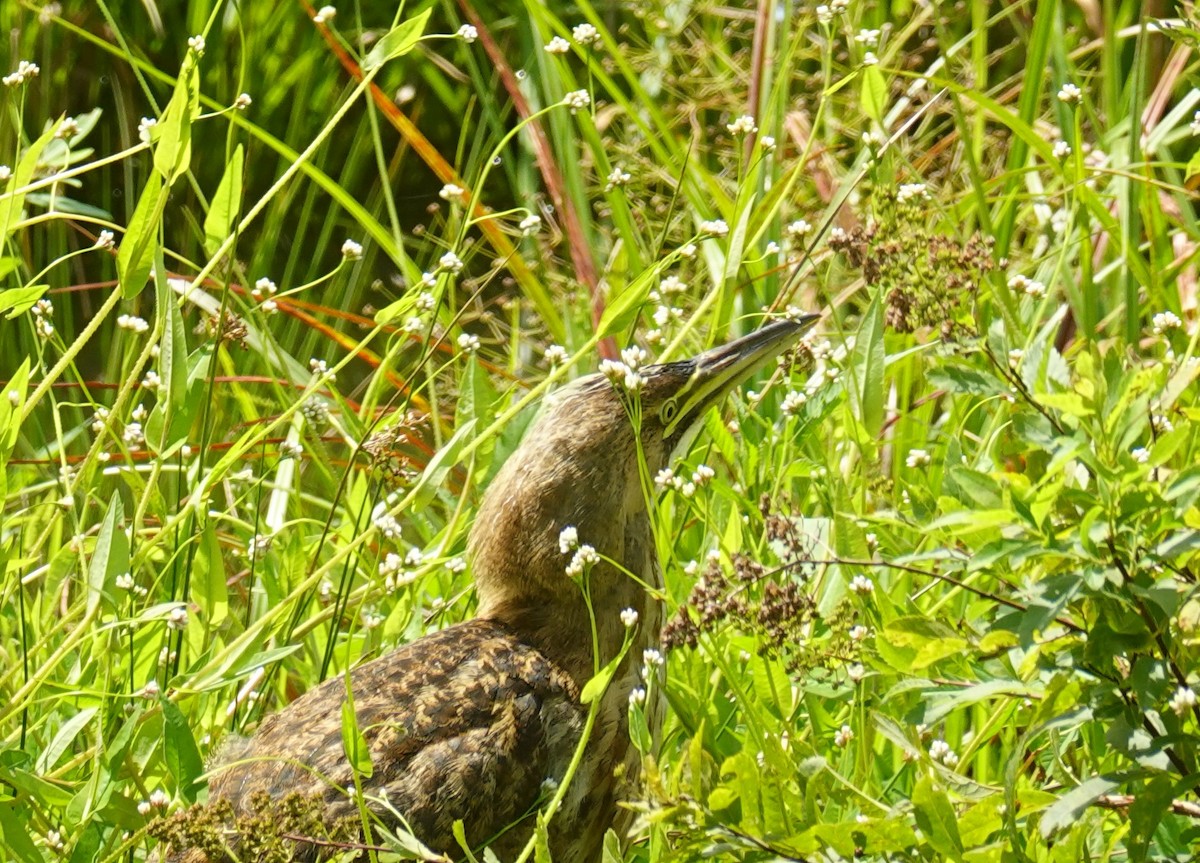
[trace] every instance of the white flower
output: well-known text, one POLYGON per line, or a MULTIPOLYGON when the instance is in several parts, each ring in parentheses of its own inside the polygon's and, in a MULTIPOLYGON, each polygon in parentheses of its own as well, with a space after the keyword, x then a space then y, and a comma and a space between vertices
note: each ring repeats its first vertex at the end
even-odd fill
POLYGON ((692 481, 698 486, 704 485, 712 479, 715 475, 715 471, 709 466, 705 464, 700 464, 695 470, 692 475, 692 481))
POLYGON ((867 636, 868 632, 867 627, 860 625, 854 625, 848 632, 849 638, 853 641, 861 641, 867 636))
POLYGON ((646 692, 644 688, 640 687, 636 687, 629 693, 629 702, 631 706, 638 706, 644 704, 646 700, 646 692))
POLYGON ((689 242, 679 248, 678 252, 681 257, 690 258, 696 254, 697 248, 694 243, 689 242))
POLYGON ((94 245, 95 249, 112 250, 115 246, 114 235, 112 231, 106 230, 102 230, 99 235, 94 245))
POLYGON ((55 132, 55 137, 61 139, 65 139, 73 137, 79 133, 79 126, 77 121, 71 117, 66 117, 60 123, 55 132))
POLYGON ((389 539, 398 539, 402 533, 402 526, 396 518, 388 512, 388 503, 384 501, 377 504, 374 508, 372 514, 372 523, 383 536, 389 539))
POLYGON ((142 117, 139 123, 138 130, 139 140, 145 143, 150 143, 152 136, 152 130, 156 127, 158 122, 156 118, 152 118, 142 117))
POLYGON ((860 29, 854 38, 856 42, 870 48, 875 48, 878 44, 881 31, 877 29, 860 29))
POLYGON ((906 465, 910 468, 920 468, 930 465, 932 460, 930 455, 925 449, 912 449, 908 454, 906 461, 906 465))
POLYGON ((11 87, 16 87, 23 83, 30 78, 35 77, 40 73, 40 68, 38 65, 22 59, 18 64, 17 69, 12 73, 3 77, 2 81, 4 85, 11 87))
POLYGON ((1182 322, 1180 318, 1172 312, 1168 311, 1164 311, 1154 315, 1152 319, 1152 325, 1154 334, 1160 335, 1170 330, 1177 329, 1182 327, 1182 322))
POLYGON ((414 334, 419 333, 424 329, 424 322, 419 316, 410 316, 404 323, 403 328, 406 333, 414 334))
POLYGON ((676 479, 674 472, 671 468, 662 468, 657 473, 654 480, 656 485, 660 488, 664 489, 675 485, 676 479))
POLYGON ((17 407, 21 402, 21 395, 16 389, 7 391, 7 397, 11 407, 17 407))
POLYGON ((270 278, 262 277, 255 282, 255 286, 251 291, 251 295, 257 300, 261 300, 264 295, 271 296, 275 294, 278 289, 276 284, 270 278))
POLYGON ((565 570, 566 574, 572 578, 580 576, 588 569, 599 561, 599 555, 592 546, 584 544, 579 546, 565 570))
POLYGON ((458 336, 457 343, 460 349, 467 353, 473 353, 479 350, 480 344, 480 338, 474 334, 464 333, 458 336))
POLYGON ((1019 365, 1024 356, 1024 350, 1017 348, 1019 349, 1013 349, 1008 352, 1008 358, 1011 365, 1015 366, 1019 365))
POLYGON ((544 50, 548 53, 553 54, 567 54, 570 50, 570 44, 567 40, 560 36, 555 36, 544 46, 544 50))
POLYGON ((148 331, 150 327, 147 321, 139 317, 125 314, 118 316, 117 323, 118 327, 129 330, 138 334, 142 334, 148 331))
POLYGON ((802 409, 807 400, 806 393, 799 391, 789 391, 786 395, 781 405, 781 410, 789 416, 793 416, 799 413, 802 409))
POLYGON ((134 579, 131 573, 125 571, 125 573, 118 575, 115 580, 116 588, 128 591, 133 591, 135 584, 134 579))
POLYGON ((320 376, 328 374, 328 363, 324 359, 316 358, 310 358, 310 370, 314 376, 320 376))
POLYGON ((475 26, 468 24, 464 24, 456 32, 457 37, 468 43, 472 43, 478 39, 478 31, 475 26))
POLYGON ((717 236, 724 236, 728 234, 729 228, 725 221, 718 219, 714 220, 702 220, 699 225, 699 230, 703 233, 711 234, 717 236))
POLYGON ((737 136, 754 133, 758 131, 754 117, 750 115, 743 115, 728 123, 726 127, 730 134, 737 136))
POLYGON ((465 559, 459 555, 446 561, 444 565, 449 572, 457 574, 465 571, 467 565, 465 559))
POLYGON ((875 53, 871 51, 867 51, 864 55, 862 60, 863 66, 874 66, 879 64, 879 60, 875 53))
POLYGON ((313 17, 313 21, 318 24, 326 24, 331 22, 336 17, 337 13, 336 8, 330 5, 326 5, 321 7, 313 17))
POLYGON ((780 245, 774 241, 769 241, 764 249, 765 255, 769 256, 778 254, 781 249, 780 245))
POLYGON ((440 269, 455 273, 460 272, 463 268, 463 261, 453 252, 447 252, 439 258, 439 265, 440 269))
POLYGON ((792 222, 786 226, 786 231, 788 235, 794 238, 805 236, 811 232, 813 226, 807 221, 803 219, 799 219, 792 222))
POLYGON ((643 651, 643 663, 648 668, 654 668, 664 666, 664 658, 662 654, 659 650, 652 648, 648 648, 643 651))
POLYGON ((168 628, 181 631, 186 628, 188 621, 188 613, 186 607, 180 606, 173 609, 168 616, 167 623, 168 628))
MULTIPOLYGON (((434 309, 436 305, 436 299, 432 293, 428 292, 423 292, 418 295, 416 302, 417 309, 421 311, 430 311, 434 309)), ((436 277, 432 280, 436 284, 436 277)), ((431 274, 425 274, 426 277, 431 274)))
POLYGON ((0 165, 0 183, 5 182, 12 177, 12 169, 7 165, 0 165))
POLYGON ((775 150, 777 143, 774 137, 765 135, 759 138, 759 143, 765 152, 771 152, 775 150))
POLYGON ((1190 687, 1184 686, 1180 686, 1177 690, 1169 702, 1169 708, 1178 715, 1182 716, 1189 710, 1197 705, 1197 695, 1190 687))
POLYGON ((270 315, 278 312, 278 303, 272 299, 267 299, 261 303, 260 308, 263 313, 270 315))
POLYGON ((587 90, 581 89, 566 94, 562 101, 563 105, 569 108, 572 114, 580 110, 587 108, 591 103, 591 99, 587 90))
POLYGON ((632 346, 621 351, 622 360, 630 369, 635 369, 645 362, 648 357, 647 351, 637 346, 632 346))
POLYGON ((1057 94, 1057 98, 1062 102, 1066 104, 1076 104, 1080 102, 1082 97, 1082 91, 1078 86, 1072 83, 1067 83, 1062 86, 1057 94))
POLYGON ((861 574, 854 577, 851 581, 849 585, 850 590, 861 595, 868 595, 874 592, 874 585, 872 580, 861 574))
POLYGON ((855 663, 847 668, 847 675, 852 682, 857 683, 861 682, 865 675, 865 669, 863 665, 859 663, 855 663))
POLYGON ((141 383, 141 387, 151 390, 156 390, 161 384, 161 379, 158 373, 153 370, 147 370, 147 371, 141 383))
POLYGON ((170 804, 170 799, 166 792, 161 789, 156 789, 150 796, 147 802, 154 808, 164 809, 170 804))
POLYGON ((844 748, 854 739, 855 735, 853 730, 849 725, 843 724, 835 735, 834 744, 840 748, 844 748))
POLYGON ((362 257, 363 252, 363 248, 361 244, 351 239, 346 239, 342 245, 341 249, 341 253, 346 260, 356 260, 362 257))
POLYGON ((141 422, 130 422, 124 428, 122 434, 123 441, 132 449, 139 449, 144 441, 144 434, 141 422))
POLYGON ((576 549, 579 545, 578 531, 575 526, 571 525, 563 528, 559 535, 559 545, 561 553, 566 554, 576 549))
POLYGON ((547 362, 552 366, 560 365, 566 362, 569 358, 568 353, 564 347, 556 344, 551 344, 545 349, 544 356, 547 362))
POLYGON ((190 49, 197 54, 201 54, 204 52, 206 45, 205 38, 201 35, 196 35, 189 38, 187 43, 190 49))
POLYGON ((1190 125, 1190 130, 1192 135, 1200 135, 1200 111, 1196 111, 1193 116, 1193 119, 1190 125))
POLYGON ((817 6, 815 10, 818 20, 822 24, 827 24, 831 22, 833 17, 833 13, 829 6, 823 4, 817 6))
POLYGON ((620 613, 620 619, 622 623, 627 629, 631 629, 637 624, 639 617, 638 612, 632 608, 625 608, 620 613))
POLYGON ((631 174, 622 170, 619 165, 614 167, 607 176, 607 181, 605 191, 610 191, 615 188, 625 186, 631 179, 631 174))
POLYGON ((1053 146, 1052 153, 1055 158, 1061 160, 1071 155, 1072 149, 1066 141, 1062 140, 1057 140, 1053 146))
POLYGON ((157 699, 160 693, 160 686, 156 679, 151 679, 143 688, 141 692, 142 697, 148 700, 153 700, 157 699))
POLYGON ((897 191, 897 203, 905 203, 914 199, 925 200, 929 200, 929 194, 926 187, 923 183, 902 184, 897 191))
POLYGON ((234 108, 238 110, 246 110, 252 103, 252 97, 247 93, 243 92, 238 95, 233 104, 234 108))
POLYGON ((465 191, 462 186, 452 183, 446 183, 439 192, 439 197, 448 201, 461 201, 464 195, 465 191))
POLYGON ((572 37, 576 43, 584 46, 600 41, 600 36, 596 28, 592 25, 588 23, 584 23, 572 27, 572 37))
POLYGON ((149 801, 143 800, 137 805, 137 810, 140 815, 145 816, 149 814, 151 810, 151 805, 149 801))
POLYGON ((929 753, 931 759, 951 767, 955 766, 959 760, 958 756, 944 740, 940 739, 936 739, 930 744, 929 753))
POLYGON ((518 227, 524 235, 528 235, 534 233, 540 228, 542 221, 539 215, 533 214, 529 214, 519 223, 518 227))

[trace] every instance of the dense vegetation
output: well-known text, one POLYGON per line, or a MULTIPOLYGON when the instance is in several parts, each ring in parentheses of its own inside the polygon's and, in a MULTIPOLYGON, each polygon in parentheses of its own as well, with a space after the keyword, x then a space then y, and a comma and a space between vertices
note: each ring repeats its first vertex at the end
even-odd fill
POLYGON ((691 454, 662 480, 656 522, 669 621, 662 652, 646 655, 646 684, 670 704, 661 736, 647 734, 640 703, 630 704, 646 779, 636 831, 611 859, 1187 860, 1200 845, 1200 600, 1196 578, 1200 531, 1196 173, 1198 29, 1166 3, 1092 2, 698 2, 342 4, 334 15, 302 3, 6 2, 0 6, 0 314, 0 859, 144 860, 152 820, 204 797, 204 760, 220 740, 351 664, 472 614, 466 535, 481 493, 549 390, 637 344, 653 359, 682 357, 794 308, 823 312, 820 333, 712 415, 691 454))

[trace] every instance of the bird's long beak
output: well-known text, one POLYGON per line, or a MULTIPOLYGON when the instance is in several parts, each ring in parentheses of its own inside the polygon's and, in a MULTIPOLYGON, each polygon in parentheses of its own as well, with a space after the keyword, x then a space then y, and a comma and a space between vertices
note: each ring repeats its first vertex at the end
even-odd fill
POLYGON ((757 368, 795 344, 800 338, 820 317, 815 314, 806 314, 786 320, 777 321, 724 345, 713 348, 694 358, 694 370, 676 396, 677 407, 674 419, 664 431, 667 439, 686 436, 686 432, 704 413, 757 368))

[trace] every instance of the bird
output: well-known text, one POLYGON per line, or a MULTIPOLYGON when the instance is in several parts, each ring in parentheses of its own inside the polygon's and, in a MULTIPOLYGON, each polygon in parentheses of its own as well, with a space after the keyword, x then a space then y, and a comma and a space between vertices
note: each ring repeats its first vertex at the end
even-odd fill
MULTIPOLYGON (((795 344, 818 316, 792 315, 688 359, 640 367, 610 362, 605 371, 580 377, 547 396, 530 430, 488 485, 469 533, 468 554, 478 596, 476 617, 419 639, 320 684, 264 720, 254 735, 238 744, 209 772, 208 801, 228 800, 237 813, 256 795, 317 794, 326 820, 360 817, 354 777, 343 740, 343 709, 349 684, 357 726, 366 742, 372 770, 358 777, 362 800, 383 826, 402 826, 434 853, 456 860, 466 855, 455 833, 455 821, 473 854, 486 845, 503 860, 514 860, 531 839, 540 809, 554 794, 559 804, 546 829, 554 863, 593 863, 640 763, 627 729, 629 696, 637 685, 642 651, 658 643, 662 619, 662 578, 651 521, 655 475, 691 446, 706 412, 757 368, 795 344), (624 650, 601 696, 584 705, 582 695, 599 670, 624 650), (575 757, 586 728, 591 731, 579 757, 575 757)), ((198 863, 225 859, 211 851, 172 846, 160 857, 168 863, 198 863)), ((293 859, 316 860, 322 849, 299 842, 293 859)))

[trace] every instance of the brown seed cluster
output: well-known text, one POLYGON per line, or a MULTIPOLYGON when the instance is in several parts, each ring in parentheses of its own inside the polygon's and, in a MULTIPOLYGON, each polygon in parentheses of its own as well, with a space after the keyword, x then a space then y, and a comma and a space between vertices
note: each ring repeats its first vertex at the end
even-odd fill
POLYGON ((390 489, 410 485, 417 475, 410 457, 401 447, 415 443, 418 439, 416 432, 427 424, 427 415, 409 410, 403 418, 371 434, 364 443, 362 448, 370 457, 373 468, 378 471, 383 481, 390 489))
POLYGON ((976 233, 966 240, 935 232, 926 227, 926 208, 910 202, 898 202, 895 191, 876 195, 877 217, 867 225, 836 233, 828 239, 830 248, 844 255, 852 267, 860 269, 867 285, 881 291, 886 305, 886 324, 900 333, 930 328, 949 341, 960 341, 977 333, 973 312, 974 301, 985 274, 994 269, 993 241, 976 233))
POLYGON ((183 811, 156 819, 147 829, 150 836, 175 849, 189 848, 195 860, 229 860, 229 851, 235 847, 238 860, 252 860, 256 863, 289 863, 298 854, 311 855, 313 839, 325 850, 324 858, 359 847, 353 842, 358 835, 354 819, 348 818, 329 824, 324 821, 325 804, 320 795, 288 794, 276 802, 265 792, 257 792, 249 797, 248 808, 235 813, 229 800, 222 798, 209 805, 197 804, 183 811))

